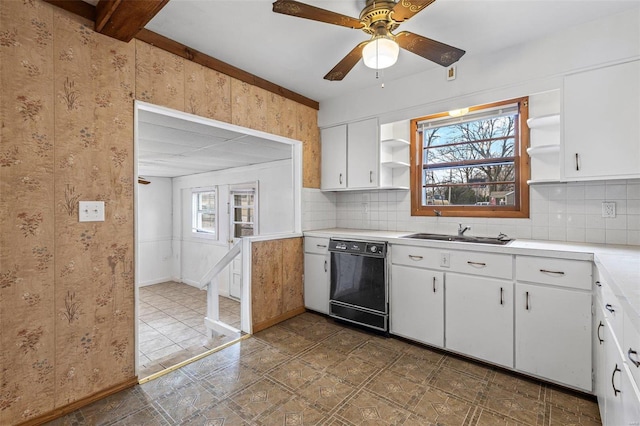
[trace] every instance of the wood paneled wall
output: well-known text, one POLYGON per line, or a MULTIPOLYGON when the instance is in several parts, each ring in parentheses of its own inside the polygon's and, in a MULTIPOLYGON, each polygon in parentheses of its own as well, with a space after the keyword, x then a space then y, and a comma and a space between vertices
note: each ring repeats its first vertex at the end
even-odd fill
MULTIPOLYGON (((141 41, 120 42, 94 32, 91 23, 38 0, 0 1, 0 108, 2 123, 0 131, 0 425, 10 425, 34 419, 122 385, 134 378, 134 248, 133 101, 137 99, 301 140, 304 144, 304 187, 319 187, 319 140, 316 111, 155 48, 141 41), (106 205, 106 222, 78 223, 78 200, 103 200, 106 205)), ((301 294, 283 294, 278 304, 284 310, 300 302, 301 294)), ((295 254, 298 269, 302 269, 302 255, 295 254)), ((298 280, 298 270, 283 279, 298 280)))
POLYGON ((252 243, 252 271, 251 275, 252 313, 253 333, 257 332, 301 313, 305 311, 303 296, 303 242, 301 237, 295 238, 264 241, 252 243))

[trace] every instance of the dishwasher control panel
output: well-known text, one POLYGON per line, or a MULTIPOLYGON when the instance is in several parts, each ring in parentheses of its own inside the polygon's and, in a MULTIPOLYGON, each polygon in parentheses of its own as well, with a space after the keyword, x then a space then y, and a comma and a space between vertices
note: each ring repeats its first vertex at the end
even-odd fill
POLYGON ((358 255, 381 257, 386 257, 387 243, 385 242, 377 242, 353 240, 347 240, 331 239, 329 245, 329 252, 340 252, 358 255))

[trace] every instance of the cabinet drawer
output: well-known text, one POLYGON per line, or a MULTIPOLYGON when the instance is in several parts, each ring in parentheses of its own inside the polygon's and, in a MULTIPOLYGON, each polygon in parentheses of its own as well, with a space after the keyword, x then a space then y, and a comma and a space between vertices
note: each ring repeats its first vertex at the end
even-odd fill
POLYGON ((640 387, 640 333, 632 323, 627 313, 623 313, 624 320, 623 331, 624 335, 623 339, 622 348, 623 354, 633 377, 637 387, 640 387))
POLYGON ((329 238, 313 237, 304 237, 304 250, 306 253, 325 254, 328 252, 329 238))
POLYGON ((440 268, 440 260, 439 258, 441 250, 424 247, 397 245, 393 244, 391 248, 391 255, 392 263, 395 264, 410 266, 425 268, 440 268))
POLYGON ((602 289, 601 300, 600 298, 601 309, 603 309, 604 315, 610 325, 610 334, 615 335, 617 341, 621 344, 623 343, 623 310, 618 298, 615 295, 613 291, 606 281, 601 279, 602 289))
POLYGON ((592 263, 588 261, 583 261, 526 256, 516 256, 516 280, 548 284, 571 288, 586 290, 592 290, 592 263))
POLYGON ((456 251, 451 253, 450 264, 450 270, 455 272, 507 279, 512 279, 513 273, 512 255, 476 252, 456 251))

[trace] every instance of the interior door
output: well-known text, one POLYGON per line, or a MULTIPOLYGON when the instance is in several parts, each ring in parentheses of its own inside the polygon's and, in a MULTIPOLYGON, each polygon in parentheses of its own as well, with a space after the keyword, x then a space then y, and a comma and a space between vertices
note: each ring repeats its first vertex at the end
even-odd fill
MULTIPOLYGON (((240 238, 248 236, 258 235, 257 206, 257 202, 258 198, 257 194, 258 182, 230 185, 229 192, 229 247, 233 246, 240 238)), ((237 256, 233 261, 230 269, 229 290, 230 297, 240 300, 241 295, 242 269, 241 257, 237 256)))

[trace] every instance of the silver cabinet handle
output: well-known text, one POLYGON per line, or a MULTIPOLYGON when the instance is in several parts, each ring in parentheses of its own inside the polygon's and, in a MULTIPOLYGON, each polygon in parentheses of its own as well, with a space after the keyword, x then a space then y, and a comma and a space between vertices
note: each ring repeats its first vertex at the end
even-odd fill
POLYGON ((529 292, 526 292, 525 297, 525 308, 526 310, 530 310, 529 292))
POLYGON ((603 286, 602 285, 600 281, 596 281, 595 284, 599 287, 603 286))
POLYGON ((610 313, 615 313, 615 310, 611 304, 606 304, 605 307, 610 313))
POLYGON ((422 260, 423 258, 423 256, 413 255, 408 255, 410 259, 415 260, 413 261, 422 260))
POLYGON ((328 264, 326 260, 324 262, 324 271, 327 272, 328 272, 328 264))
POLYGON ((471 265, 471 266, 486 267, 486 263, 482 262, 479 262, 467 261, 467 264, 471 265))
POLYGON ((500 305, 504 305, 504 300, 503 295, 504 291, 503 287, 500 287, 500 305))
POLYGON ((343 182, 343 175, 341 172, 339 175, 339 184, 342 184, 343 182))
POLYGON ((370 171, 370 183, 373 183, 373 171, 370 171))
POLYGON ((579 171, 580 170, 579 165, 579 154, 577 153, 575 153, 575 163, 576 171, 579 171))
POLYGON ((436 278, 434 275, 433 280, 433 291, 435 294, 436 290, 436 278))
POLYGON ((632 356, 633 355, 637 356, 635 357, 637 358, 638 355, 637 351, 633 350, 631 349, 633 348, 629 348, 628 353, 628 358, 636 368, 640 368, 640 362, 638 359, 633 359, 632 356))
POLYGON ((542 273, 552 274, 559 275, 563 275, 566 274, 562 271, 556 271, 544 269, 543 269, 538 270, 542 273))

